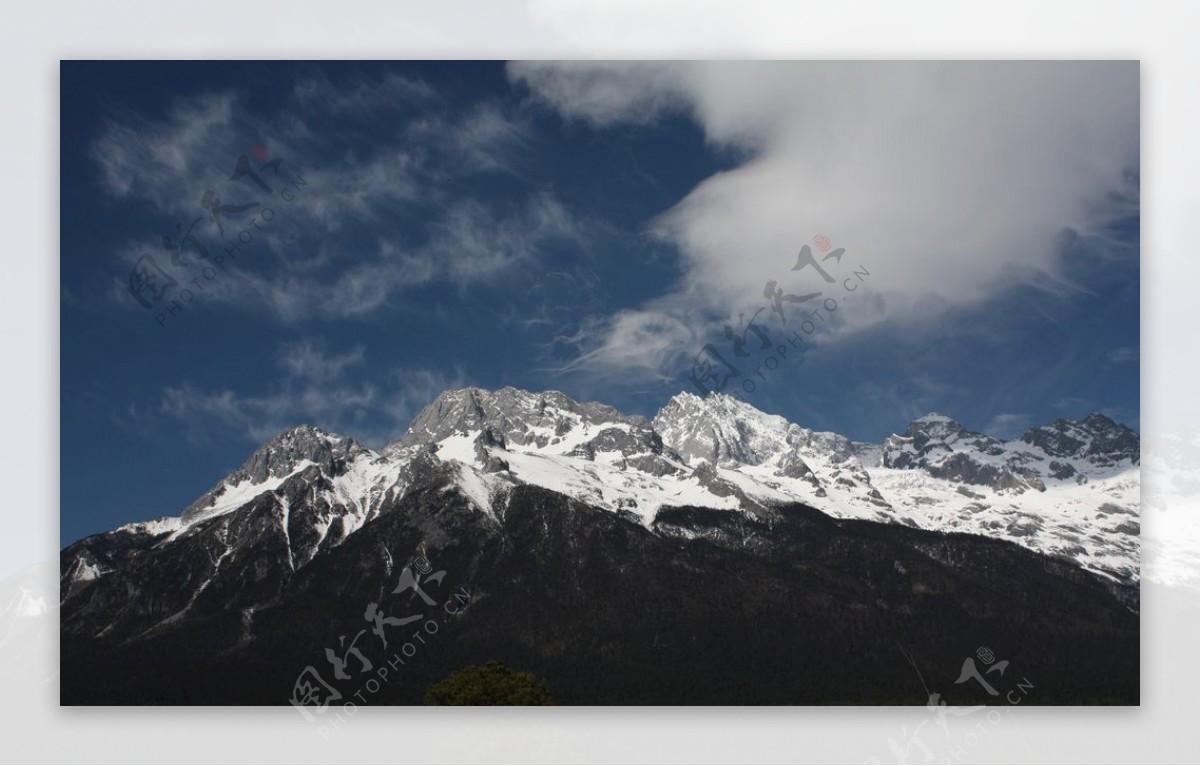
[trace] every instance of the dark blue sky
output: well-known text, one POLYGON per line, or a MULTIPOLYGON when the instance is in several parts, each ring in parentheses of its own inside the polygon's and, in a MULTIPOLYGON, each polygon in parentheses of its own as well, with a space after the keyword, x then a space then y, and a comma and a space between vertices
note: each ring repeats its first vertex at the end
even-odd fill
MULTIPOLYGON (((661 222, 704 182, 756 161, 754 149, 714 139, 699 110, 661 109, 648 119, 602 121, 580 118, 497 63, 63 62, 61 69, 61 538, 63 543, 134 520, 176 514, 273 434, 295 423, 311 422, 377 446, 400 434, 414 412, 447 386, 550 388, 649 415, 687 383, 692 359, 704 343, 725 344, 721 324, 763 305, 762 294, 748 293, 720 317, 680 237, 664 236, 661 222), (643 325, 615 351, 627 313, 685 303, 690 294, 705 308, 659 334, 643 325), (130 276, 143 253, 153 258, 155 283, 143 288, 144 309, 130 291, 130 276), (207 262, 187 243, 176 265, 162 238, 179 245, 178 222, 208 252, 207 262), (223 235, 200 203, 210 190, 229 208, 222 215, 223 235), (229 180, 243 154, 269 192, 248 177, 229 180), (656 369, 637 357, 640 338, 656 369)), ((1136 163, 1107 200, 1091 203, 1104 224, 1084 235, 1064 225, 1054 236, 1053 273, 1011 280, 969 300, 948 299, 933 286, 902 313, 816 339, 809 353, 785 360, 745 399, 803 425, 877 441, 929 410, 951 414, 969 427, 1011 437, 1025 426, 1102 410, 1138 428, 1139 280, 1136 163)), ((875 269, 889 254, 859 251, 846 241, 853 259, 875 269)), ((804 240, 775 257, 785 278, 804 240)), ((972 270, 971 252, 963 252, 961 270, 972 270)))

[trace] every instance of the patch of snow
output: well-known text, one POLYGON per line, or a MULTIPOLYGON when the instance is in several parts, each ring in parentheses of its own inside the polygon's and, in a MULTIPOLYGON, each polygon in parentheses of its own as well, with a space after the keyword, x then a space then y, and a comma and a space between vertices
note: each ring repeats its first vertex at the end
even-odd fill
POLYGON ((177 537, 191 527, 199 523, 240 508, 265 493, 272 492, 279 488, 284 482, 314 464, 307 459, 299 462, 289 474, 278 477, 272 477, 262 482, 257 483, 246 480, 233 485, 226 484, 222 493, 214 499, 211 505, 198 513, 186 522, 180 521, 179 528, 173 532, 173 537, 177 537))
POLYGON ((20 598, 14 611, 15 617, 31 617, 40 615, 49 611, 49 605, 44 597, 36 597, 26 588, 22 588, 20 598))

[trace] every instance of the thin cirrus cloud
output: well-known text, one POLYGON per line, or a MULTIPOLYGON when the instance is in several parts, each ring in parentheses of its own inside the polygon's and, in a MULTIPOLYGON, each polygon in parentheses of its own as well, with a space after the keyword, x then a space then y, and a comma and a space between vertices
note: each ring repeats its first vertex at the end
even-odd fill
POLYGON ((394 370, 364 379, 359 374, 366 365, 365 351, 360 345, 344 352, 328 352, 321 343, 305 340, 281 345, 275 359, 281 373, 258 393, 239 393, 227 388, 207 390, 186 382, 163 388, 158 406, 150 413, 133 412, 128 422, 151 423, 146 415, 154 415, 159 423, 181 425, 192 440, 221 439, 232 433, 256 445, 289 428, 303 423, 316 424, 346 436, 352 436, 370 447, 379 447, 399 437, 417 412, 443 391, 467 384, 463 370, 441 371, 419 368, 394 370))
MULTIPOLYGON (((790 270, 800 247, 821 232, 848 249, 846 259, 870 268, 873 313, 848 319, 850 330, 940 309, 982 304, 1016 285, 1037 285, 1054 297, 1076 288, 1063 273, 1059 240, 1066 229, 1101 242, 1111 218, 1136 209, 1136 193, 1129 190, 1138 162, 1139 91, 1137 62, 864 62, 690 62, 670 63, 528 62, 510 64, 508 77, 564 117, 600 129, 623 124, 649 125, 669 115, 693 118, 715 149, 731 153, 735 166, 701 181, 686 197, 649 223, 651 231, 679 248, 681 277, 674 290, 609 321, 593 321, 573 368, 628 362, 630 373, 672 374, 676 369, 651 370, 625 347, 636 319, 657 327, 665 314, 693 327, 704 317, 719 324, 760 303, 765 280, 798 280, 790 270)), ((675 365, 668 353, 655 356, 675 365)))
MULTIPOLYGON (((347 84, 334 84, 325 79, 309 79, 296 84, 291 105, 269 116, 255 110, 247 98, 236 92, 208 93, 177 101, 160 120, 120 111, 105 121, 89 152, 99 168, 102 188, 114 197, 150 202, 165 216, 195 214, 206 186, 221 185, 231 175, 238 152, 246 153, 255 142, 265 145, 272 158, 285 160, 280 172, 297 171, 318 194, 298 195, 294 203, 304 214, 304 219, 329 229, 376 216, 380 208, 401 200, 413 201, 428 193, 429 176, 435 176, 439 143, 461 148, 474 140, 484 144, 479 151, 504 150, 504 143, 495 130, 481 131, 432 96, 427 85, 392 74, 371 82, 361 78, 347 84), (352 118, 360 124, 381 120, 381 109, 396 122, 389 141, 347 139, 330 144, 326 133, 309 125, 352 118), (391 112, 406 106, 418 119, 405 119, 391 112)), ((249 187, 224 186, 231 194, 248 194, 249 187)))
POLYGON ((555 345, 565 347, 574 354, 570 361, 550 371, 557 373, 584 372, 594 379, 608 383, 625 382, 669 382, 680 367, 683 358, 699 341, 695 330, 672 313, 653 310, 621 310, 610 316, 593 316, 586 318, 575 334, 556 337, 555 345), (602 338, 604 342, 596 343, 595 338, 602 338))
MULTIPOLYGON (((198 205, 204 190, 214 189, 231 204, 252 196, 249 186, 228 181, 236 152, 265 141, 272 156, 284 159, 278 178, 299 174, 306 185, 277 212, 272 224, 254 229, 252 244, 240 244, 241 259, 227 258, 219 279, 204 282, 199 301, 267 311, 282 322, 312 318, 355 318, 375 312, 407 288, 442 281, 461 288, 494 280, 536 260, 555 243, 583 244, 598 231, 596 223, 569 210, 550 190, 534 188, 503 198, 478 199, 460 188, 478 174, 516 174, 530 144, 530 126, 520 110, 489 99, 459 107, 449 104, 422 80, 387 74, 375 80, 360 78, 337 85, 318 75, 298 82, 290 107, 267 120, 235 93, 212 94, 179 102, 159 120, 118 113, 106 121, 91 149, 103 190, 114 198, 148 206, 160 218, 158 228, 136 233, 118 250, 117 257, 131 267, 143 253, 161 253, 160 236, 207 213, 198 205), (317 127, 327 120, 351 133, 356 120, 373 122, 363 138, 330 148, 319 138, 329 133, 317 127), (362 243, 364 231, 377 232, 375 242, 362 243), (386 117, 393 127, 377 131, 377 123, 386 117)), ((134 307, 122 274, 114 276, 109 298, 134 307)), ((226 222, 241 228, 252 211, 226 222)))
MULTIPOLYGON (((195 292, 197 301, 233 307, 250 307, 266 311, 285 324, 310 319, 365 317, 390 304, 407 289, 438 281, 464 289, 479 285, 494 285, 505 279, 517 280, 522 268, 533 265, 551 247, 567 244, 580 249, 598 232, 600 224, 575 216, 551 194, 535 193, 516 203, 486 203, 463 199, 447 206, 440 220, 428 227, 428 240, 414 245, 383 237, 370 248, 356 247, 352 258, 342 253, 319 252, 306 263, 289 263, 265 272, 230 268, 204 284, 204 290, 195 292)), ((112 292, 115 301, 129 298, 124 280, 114 277, 112 292)), ((139 252, 130 246, 128 253, 139 252)))
POLYGON ((161 120, 151 120, 132 113, 118 113, 106 122, 89 152, 99 170, 102 189, 112 196, 121 199, 133 198, 149 202, 161 213, 172 215, 197 208, 200 196, 181 193, 186 185, 217 172, 211 159, 224 156, 223 148, 232 136, 235 98, 234 93, 207 94, 178 104, 161 120))

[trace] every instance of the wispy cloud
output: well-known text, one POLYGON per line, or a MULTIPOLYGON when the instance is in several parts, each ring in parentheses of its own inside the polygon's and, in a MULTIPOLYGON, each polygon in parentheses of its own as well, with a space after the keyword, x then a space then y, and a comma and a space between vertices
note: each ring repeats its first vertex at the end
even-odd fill
POLYGON ((364 350, 359 346, 339 353, 327 351, 317 342, 306 340, 282 345, 276 357, 281 374, 258 393, 244 394, 228 389, 205 390, 187 382, 164 388, 158 406, 149 413, 136 413, 138 422, 147 423, 147 416, 183 427, 190 438, 200 440, 236 436, 256 445, 293 426, 307 422, 356 439, 376 448, 400 436, 418 410, 446 389, 464 386, 467 380, 461 369, 448 373, 423 369, 395 369, 376 374, 362 369, 366 363, 364 350))
POLYGON ((421 256, 439 265, 443 273, 459 285, 491 279, 499 273, 530 264, 545 247, 560 244, 570 245, 582 250, 590 238, 594 228, 588 221, 576 217, 549 192, 536 192, 520 204, 486 204, 472 199, 453 204, 433 227, 433 235, 421 256))
MULTIPOLYGON (((195 301, 269 315, 285 324, 314 319, 366 317, 387 306, 408 289, 437 282, 462 290, 497 287, 507 281, 516 282, 555 248, 567 248, 583 257, 597 230, 593 222, 576 217, 549 193, 534 193, 521 202, 485 203, 468 199, 449 205, 440 219, 429 225, 424 242, 411 243, 387 237, 371 245, 357 244, 351 253, 328 251, 336 245, 327 242, 314 256, 299 263, 288 261, 269 269, 255 263, 252 253, 236 260, 228 258, 215 279, 201 281, 195 301)), ((112 299, 132 304, 125 279, 113 276, 112 299)), ((131 266, 141 248, 130 245, 123 253, 131 266)))
POLYGON ((625 310, 608 317, 590 317, 573 335, 557 337, 557 342, 577 351, 577 355, 568 363, 553 370, 560 373, 582 372, 596 380, 639 384, 672 379, 682 367, 688 354, 699 341, 693 329, 671 314, 655 311, 625 310))
POLYGON ((364 360, 364 350, 362 346, 356 346, 352 349, 341 354, 327 354, 312 341, 307 339, 296 343, 284 343, 278 354, 278 361, 290 378, 320 382, 334 381, 342 378, 347 369, 362 364, 364 360))
MULTIPOLYGON (((583 255, 600 225, 568 208, 552 191, 534 184, 508 195, 474 195, 473 178, 482 173, 518 174, 529 147, 531 126, 523 109, 490 100, 453 106, 423 80, 391 74, 333 82, 318 72, 297 83, 280 114, 263 115, 236 93, 213 94, 176 103, 158 120, 117 112, 105 123, 92 149, 104 190, 114 197, 149 205, 148 226, 119 249, 118 257, 131 268, 144 252, 165 260, 161 237, 207 214, 200 206, 201 195, 210 189, 231 205, 262 201, 257 189, 246 179, 230 180, 236 158, 255 146, 282 161, 277 177, 303 179, 303 188, 285 203, 266 197, 276 215, 271 224, 253 228, 253 243, 238 242, 239 258, 227 258, 219 279, 202 281, 203 290, 193 289, 198 302, 267 312, 282 323, 312 318, 361 318, 392 304, 398 293, 439 281, 463 289, 504 278, 530 266, 555 247, 569 247, 583 255)), ((125 273, 113 275, 110 297, 135 310, 125 273)), ((222 237, 201 218, 202 239, 215 254, 230 249, 222 237)), ((230 230, 239 232, 259 209, 227 216, 230 230)))
MULTIPOLYGON (((234 128, 235 95, 231 93, 201 95, 194 99, 177 103, 162 120, 151 120, 132 113, 120 113, 105 123, 90 152, 99 169, 102 188, 114 197, 143 199, 165 214, 173 216, 185 205, 190 209, 198 209, 200 195, 186 190, 199 179, 208 178, 219 172, 213 163, 216 158, 225 159, 234 128)), ((231 164, 223 169, 228 176, 231 164)))

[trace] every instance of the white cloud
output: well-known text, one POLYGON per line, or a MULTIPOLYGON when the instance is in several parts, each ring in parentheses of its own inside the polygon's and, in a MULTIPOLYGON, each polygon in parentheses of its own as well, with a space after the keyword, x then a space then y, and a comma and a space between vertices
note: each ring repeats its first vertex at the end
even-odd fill
POLYGON ((577 357, 556 372, 583 372, 595 379, 617 382, 644 382, 648 380, 670 380, 685 362, 689 351, 694 354, 693 346, 702 342, 688 325, 676 317, 664 312, 625 310, 607 318, 593 318, 585 322, 580 330, 570 337, 560 337, 558 341, 579 350, 577 357))
MULTIPOLYGON (((91 153, 101 172, 101 188, 115 197, 148 203, 158 216, 117 254, 130 268, 143 252, 165 261, 160 236, 205 214, 199 199, 211 187, 229 204, 265 200, 247 181, 228 182, 237 155, 259 142, 284 163, 278 177, 302 176, 306 183, 289 201, 271 201, 276 217, 249 230, 252 211, 228 217, 236 230, 248 229, 253 243, 242 242, 237 262, 228 257, 218 279, 201 281, 198 300, 266 310, 285 323, 309 317, 359 318, 388 305, 399 291, 440 280, 462 288, 510 275, 540 258, 548 246, 565 243, 582 246, 597 229, 596 223, 577 217, 548 190, 481 202, 457 188, 480 173, 515 173, 529 145, 531 127, 524 110, 486 99, 464 108, 452 106, 425 82, 392 74, 335 83, 317 74, 299 82, 277 114, 262 114, 232 92, 177 101, 160 119, 115 112, 102 126, 91 153), (354 134, 356 122, 386 122, 366 134, 369 138, 329 144, 329 131, 312 127, 332 120, 339 128, 338 136, 354 134), (362 244, 364 225, 380 235, 374 246, 362 244), (418 215, 425 221, 411 231, 404 218, 418 215)), ((140 311, 127 291, 127 274, 114 275, 110 297, 140 311)), ((213 253, 221 252, 220 238, 201 221, 199 235, 213 253)), ((195 274, 176 273, 184 282, 195 274)))
POLYGON ((688 108, 685 81, 688 70, 672 62, 560 62, 514 62, 509 65, 510 78, 523 82, 566 117, 585 121, 597 126, 605 126, 617 123, 649 124, 669 112, 688 108))
MULTIPOLYGON (((245 247, 237 260, 228 258, 212 280, 200 279, 194 293, 197 303, 220 304, 268 314, 282 322, 291 323, 313 318, 351 318, 367 316, 392 303, 406 289, 439 281, 463 289, 515 280, 534 266, 552 246, 574 247, 581 257, 586 256, 588 242, 598 233, 600 224, 576 216, 550 193, 536 193, 521 201, 484 204, 468 198, 449 205, 429 228, 429 241, 413 244, 384 238, 372 249, 356 248, 332 253, 328 242, 312 257, 283 263, 281 268, 267 269, 254 265, 254 245, 245 247)), ((126 279, 114 277, 111 298, 135 308, 126 279)), ((137 254, 154 248, 130 245, 123 252, 131 267, 137 254)), ((194 267, 188 276, 200 273, 194 267)))
MULTIPOLYGON (((348 371, 365 363, 362 346, 338 353, 325 351, 321 345, 307 340, 281 346, 276 359, 283 373, 260 393, 240 394, 229 389, 205 390, 187 382, 164 388, 156 411, 152 414, 164 420, 181 424, 191 439, 199 440, 232 434, 258 444, 295 425, 312 424, 356 439, 376 448, 402 435, 415 413, 444 390, 467 384, 461 368, 449 373, 418 369, 393 370, 352 380, 348 371)), ((128 422, 146 423, 146 413, 131 409, 128 422)))
MULTIPOLYGON (((234 92, 210 93, 174 103, 160 120, 119 111, 103 123, 90 151, 101 172, 102 189, 115 197, 147 202, 165 219, 156 225, 165 231, 181 220, 185 227, 196 217, 209 215, 200 202, 206 190, 213 190, 228 204, 260 203, 277 207, 286 204, 265 196, 247 180, 230 181, 239 155, 250 155, 253 144, 263 144, 271 158, 284 160, 276 174, 268 171, 261 176, 271 187, 283 185, 274 180, 302 177, 308 186, 285 205, 310 225, 331 232, 356 221, 374 220, 381 210, 400 202, 416 200, 421 187, 418 178, 424 158, 420 145, 402 145, 398 135, 396 147, 359 147, 361 154, 348 151, 329 157, 327 141, 309 133, 307 122, 318 115, 285 110, 271 116, 257 114, 234 92)), ((342 108, 331 93, 321 103, 321 116, 342 108)), ((241 222, 255 211, 236 218, 241 222)), ((369 113, 364 106, 359 117, 369 113)))
POLYGON ((521 113, 509 113, 500 104, 493 102, 482 102, 469 109, 466 114, 450 123, 443 122, 427 123, 421 126, 443 142, 449 159, 453 159, 452 170, 463 174, 483 172, 518 172, 514 159, 530 148, 532 128, 521 113))
POLYGON ((279 352, 279 364, 294 378, 311 380, 317 382, 340 379, 347 368, 362 364, 364 360, 364 348, 360 345, 342 354, 326 354, 312 341, 307 339, 296 343, 284 343, 279 352))
POLYGON ((175 215, 185 199, 189 209, 198 209, 202 190, 191 190, 184 184, 215 171, 212 164, 213 157, 225 157, 218 149, 229 140, 233 128, 234 94, 206 94, 175 105, 166 117, 157 122, 124 112, 104 125, 91 153, 101 172, 102 188, 115 197, 122 198, 134 197, 148 200, 161 210, 175 215))
POLYGON ((425 257, 438 264, 439 270, 460 284, 489 280, 498 274, 522 265, 529 265, 545 246, 555 243, 568 243, 581 247, 588 239, 593 228, 591 223, 577 218, 550 193, 534 193, 521 204, 486 204, 472 200, 465 200, 452 204, 433 228, 433 237, 424 252, 425 257))
MULTIPOLYGON (((1056 239, 1065 228, 1094 235, 1112 212, 1110 195, 1129 186, 1128 171, 1138 169, 1138 67, 1136 62, 866 62, 685 62, 672 64, 532 62, 511 65, 510 76, 567 117, 601 125, 647 122, 672 110, 694 116, 708 140, 745 158, 736 167, 709 177, 652 223, 652 230, 679 246, 683 276, 676 291, 640 308, 668 312, 684 321, 699 311, 727 317, 758 306, 768 278, 797 291, 810 285, 790 270, 802 245, 821 232, 848 251, 844 262, 869 266, 876 314, 851 326, 986 301, 1016 284, 1036 284, 1053 292, 1069 288, 1061 271, 1056 239)), ((626 359, 640 369, 643 361, 613 348, 612 360, 626 359)))
MULTIPOLYGON (((193 291, 198 302, 219 303, 267 312, 284 323, 310 318, 352 318, 365 316, 389 305, 405 289, 438 281, 465 288, 509 277, 540 259, 548 247, 565 244, 583 252, 601 225, 568 210, 551 190, 483 200, 456 192, 457 184, 480 173, 512 173, 529 146, 530 125, 524 112, 487 100, 454 110, 424 82, 390 75, 335 84, 318 76, 304 80, 294 87, 295 103, 270 118, 257 113, 231 93, 178 102, 158 121, 121 113, 106 121, 92 150, 108 194, 146 202, 162 216, 117 253, 131 269, 142 253, 151 253, 165 266, 168 258, 159 241, 179 221, 186 223, 205 213, 198 204, 204 188, 215 188, 229 202, 255 201, 246 181, 225 188, 237 151, 248 151, 252 140, 266 143, 271 156, 285 158, 280 177, 301 174, 306 184, 288 201, 273 201, 274 218, 249 230, 250 210, 225 222, 253 234, 212 280, 202 279, 193 291), (382 113, 396 124, 381 140, 331 152, 308 127, 312 122, 374 119, 382 113), (403 216, 424 209, 422 223, 411 230, 403 224, 403 216), (363 245, 364 224, 380 235, 377 243, 363 245)), ((141 311, 129 293, 127 274, 117 274, 104 298, 141 311)), ((221 253, 220 239, 201 222, 199 235, 213 254, 221 253)), ((186 283, 199 269, 172 275, 186 283)))

